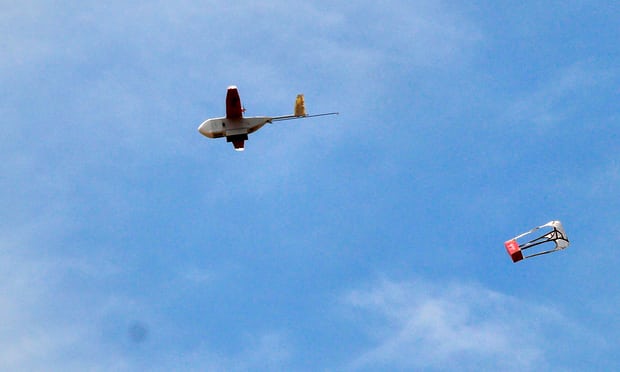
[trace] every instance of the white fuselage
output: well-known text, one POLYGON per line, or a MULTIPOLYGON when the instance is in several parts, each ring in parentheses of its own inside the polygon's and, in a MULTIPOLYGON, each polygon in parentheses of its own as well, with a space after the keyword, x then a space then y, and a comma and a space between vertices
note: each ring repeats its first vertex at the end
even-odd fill
POLYGON ((249 134, 258 130, 267 123, 271 121, 272 117, 246 117, 238 119, 230 119, 224 117, 220 118, 214 118, 206 120, 198 127, 198 131, 205 136, 211 138, 216 138, 233 136, 238 135, 249 134))

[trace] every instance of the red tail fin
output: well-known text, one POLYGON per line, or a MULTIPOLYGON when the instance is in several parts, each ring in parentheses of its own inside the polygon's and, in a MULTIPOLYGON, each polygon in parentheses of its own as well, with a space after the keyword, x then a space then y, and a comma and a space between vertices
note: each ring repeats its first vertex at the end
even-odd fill
POLYGON ((241 103, 237 87, 233 86, 230 86, 227 91, 226 102, 226 117, 229 119, 238 119, 242 118, 243 109, 241 103))

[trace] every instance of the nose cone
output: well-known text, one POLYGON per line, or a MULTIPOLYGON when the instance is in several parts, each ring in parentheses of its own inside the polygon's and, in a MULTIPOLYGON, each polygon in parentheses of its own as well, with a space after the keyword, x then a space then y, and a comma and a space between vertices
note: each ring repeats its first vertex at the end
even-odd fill
POLYGON ((217 119, 207 119, 209 120, 206 120, 198 127, 198 131, 203 135, 209 138, 217 138, 223 136, 224 133, 220 131, 215 131, 214 128, 215 127, 217 123, 217 119))
POLYGON ((206 121, 205 121, 199 125, 198 130, 200 133, 206 136, 207 136, 207 124, 208 120, 206 121))

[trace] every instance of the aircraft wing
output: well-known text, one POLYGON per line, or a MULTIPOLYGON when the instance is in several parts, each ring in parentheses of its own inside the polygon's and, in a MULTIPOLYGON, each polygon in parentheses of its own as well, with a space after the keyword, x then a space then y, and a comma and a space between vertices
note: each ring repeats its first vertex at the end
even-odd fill
POLYGON ((302 94, 298 94, 295 102, 294 113, 290 115, 279 116, 271 118, 270 122, 287 120, 314 117, 321 116, 338 114, 337 112, 318 114, 310 115, 306 114, 305 108, 304 95, 302 94))
POLYGON ((336 112, 332 112, 330 113, 325 113, 309 115, 298 116, 294 115, 289 115, 273 117, 268 121, 271 122, 280 121, 296 119, 300 119, 314 117, 332 115, 336 115, 340 113, 336 112))
POLYGON ((236 86, 230 86, 227 91, 226 100, 226 118, 231 119, 240 119, 243 117, 243 113, 244 109, 242 107, 238 91, 236 86))

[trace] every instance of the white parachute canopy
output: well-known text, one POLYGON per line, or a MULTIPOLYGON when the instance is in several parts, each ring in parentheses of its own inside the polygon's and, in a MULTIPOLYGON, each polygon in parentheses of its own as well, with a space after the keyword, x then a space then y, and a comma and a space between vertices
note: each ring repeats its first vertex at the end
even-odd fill
POLYGON ((562 225, 560 221, 555 220, 534 228, 509 240, 504 243, 505 247, 513 262, 517 262, 523 259, 550 253, 564 249, 569 246, 569 241, 562 225), (555 248, 539 251, 529 255, 524 255, 523 251, 546 243, 553 243, 555 248), (532 238, 536 232, 544 234, 522 243, 518 241, 532 238))

